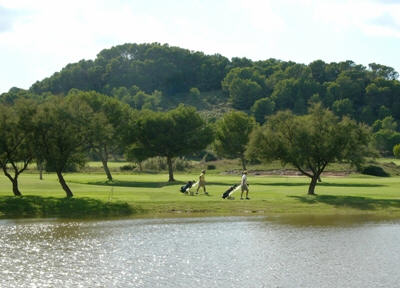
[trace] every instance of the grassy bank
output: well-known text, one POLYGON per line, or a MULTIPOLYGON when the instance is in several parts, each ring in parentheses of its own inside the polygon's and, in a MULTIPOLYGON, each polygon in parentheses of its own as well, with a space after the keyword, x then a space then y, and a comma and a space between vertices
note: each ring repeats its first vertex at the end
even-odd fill
POLYGON ((179 192, 179 187, 189 180, 195 179, 198 174, 176 174, 177 182, 172 184, 165 182, 168 178, 166 174, 118 174, 112 183, 107 182, 103 174, 91 174, 75 173, 66 175, 66 179, 75 195, 74 199, 67 200, 54 174, 46 174, 41 182, 36 174, 26 174, 21 176, 20 187, 24 197, 17 199, 11 196, 11 183, 4 177, 0 177, 0 212, 3 218, 18 217, 65 217, 134 215, 142 217, 179 216, 242 215, 281 215, 285 214, 342 215, 371 215, 400 218, 400 177, 383 178, 355 175, 344 177, 325 177, 316 189, 317 196, 306 196, 309 181, 306 177, 249 176, 251 201, 240 200, 240 192, 235 193, 235 200, 222 200, 221 195, 231 185, 240 182, 240 175, 207 175, 207 188, 211 196, 188 196, 179 192))

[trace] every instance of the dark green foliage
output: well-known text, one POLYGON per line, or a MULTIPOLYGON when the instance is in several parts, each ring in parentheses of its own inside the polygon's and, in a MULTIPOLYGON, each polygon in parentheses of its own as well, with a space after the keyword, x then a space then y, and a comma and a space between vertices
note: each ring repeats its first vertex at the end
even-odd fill
POLYGON ((250 134, 255 126, 255 122, 254 118, 250 117, 243 112, 235 111, 223 115, 225 116, 216 122, 215 127, 215 137, 214 148, 217 154, 217 155, 233 159, 234 158, 241 158, 242 166, 245 171, 246 167, 246 163, 244 154, 246 150, 246 146, 249 141, 250 134))
POLYGON ((376 149, 384 155, 392 155, 393 149, 395 145, 400 143, 400 133, 396 131, 397 129, 397 123, 392 116, 383 118, 383 120, 376 120, 372 127, 374 132, 373 137, 373 143, 376 149))
MULTIPOLYGON (((81 162, 79 166, 77 163, 67 163, 63 170, 65 172, 77 172, 79 167, 80 168, 83 167, 84 163, 84 161, 81 162)), ((47 172, 56 172, 56 164, 48 161, 44 163, 46 164, 45 165, 44 170, 47 172)))
POLYGON ((344 98, 346 99, 337 100, 333 102, 332 109, 335 114, 341 117, 344 116, 353 117, 351 116, 355 113, 354 112, 353 106, 351 102, 348 98, 344 98))
POLYGON ((284 164, 291 164, 295 167, 303 174, 311 178, 308 194, 313 194, 317 181, 327 165, 335 161, 346 161, 358 167, 363 161, 364 157, 369 154, 368 144, 370 137, 369 132, 367 128, 346 117, 341 120, 330 111, 324 108, 319 104, 315 104, 310 110, 309 114, 302 116, 296 116, 291 111, 279 112, 273 116, 269 117, 267 122, 261 127, 257 129, 252 133, 248 147, 247 153, 249 157, 266 161, 275 160, 279 160, 284 164))
POLYGON ((32 91, 39 94, 45 91, 49 91, 55 94, 61 93, 65 94, 72 88, 83 90, 93 90, 109 94, 113 88, 137 86, 146 93, 151 93, 157 89, 168 95, 187 91, 192 87, 196 87, 202 91, 220 89, 221 82, 225 75, 225 70, 230 60, 220 55, 205 55, 200 52, 195 52, 180 48, 156 43, 150 44, 125 44, 101 51, 93 62, 83 60, 77 63, 70 64, 52 76, 34 84, 31 88, 32 91))
POLYGON ((267 79, 261 73, 260 69, 253 67, 247 67, 243 68, 235 68, 230 71, 222 83, 222 87, 225 92, 229 94, 233 107, 242 110, 246 110, 250 108, 257 99, 268 96, 269 89, 268 91, 265 81, 267 79))
POLYGON ((22 98, 17 100, 13 106, 11 106, 0 104, 0 168, 4 174, 12 183, 12 189, 15 196, 21 196, 18 185, 18 177, 28 166, 34 157, 34 147, 33 142, 34 138, 33 129, 34 125, 33 120, 37 112, 36 103, 31 100, 23 99, 22 98))
POLYGON ((135 169, 137 167, 134 165, 124 165, 120 167, 120 170, 123 171, 131 171, 135 169))
POLYGON ((36 157, 48 163, 53 167, 59 179, 60 184, 65 191, 68 197, 74 196, 63 178, 63 173, 67 167, 70 167, 76 164, 81 166, 85 161, 85 153, 89 146, 92 118, 94 115, 92 109, 84 102, 78 99, 72 97, 67 99, 56 97, 49 99, 38 107, 38 111, 33 120, 33 127, 34 137, 33 141, 36 157))
POLYGON ((130 110, 128 105, 126 105, 116 99, 111 98, 107 96, 94 91, 86 92, 75 89, 71 89, 67 97, 68 100, 74 102, 80 102, 86 105, 90 108, 90 117, 87 117, 85 125, 88 133, 87 138, 87 148, 97 155, 97 156, 102 162, 104 170, 107 176, 108 180, 112 181, 112 176, 108 166, 109 156, 114 153, 123 151, 123 144, 124 134, 127 128, 130 110))
MULTIPOLYGON (((48 97, 43 93, 61 94, 66 95, 71 88, 89 91, 93 90, 114 97, 136 109, 168 110, 182 103, 193 105, 200 110, 214 109, 213 105, 222 103, 247 112, 261 98, 270 98, 275 104, 275 111, 288 109, 299 115, 305 114, 309 103, 322 102, 325 107, 330 109, 340 116, 346 115, 370 125, 375 121, 391 115, 396 120, 400 120, 400 85, 397 72, 393 68, 375 63, 368 64, 368 68, 350 61, 325 63, 321 60, 316 60, 307 65, 273 59, 255 61, 245 58, 232 57, 231 61, 219 54, 209 55, 157 43, 149 44, 125 44, 102 50, 94 61, 82 61, 70 64, 50 77, 34 84, 29 91, 14 88, 0 96, 0 101, 11 103, 17 97, 48 97), (204 97, 210 91, 223 91, 225 96, 215 93, 210 93, 215 97, 204 97), (231 101, 226 104, 226 97, 231 101)), ((264 118, 256 115, 259 122, 264 118)))
POLYGON ((208 164, 210 165, 207 165, 207 170, 215 170, 216 168, 216 166, 212 164, 208 164))
POLYGON ((265 118, 273 113, 275 108, 275 102, 273 101, 269 98, 262 98, 258 100, 257 100, 251 108, 251 111, 257 122, 262 124, 265 122, 265 118))
POLYGON ((390 176, 382 167, 373 165, 369 165, 369 166, 362 167, 360 172, 363 174, 368 175, 383 177, 388 177, 390 176))
POLYGON ((181 105, 175 109, 165 112, 142 111, 139 117, 133 120, 131 127, 132 133, 132 144, 134 144, 136 149, 147 150, 146 154, 147 158, 153 156, 159 156, 166 157, 169 170, 169 181, 174 181, 173 174, 173 158, 190 154, 191 153, 202 150, 208 146, 213 140, 213 131, 204 121, 199 115, 194 107, 188 107, 181 105))

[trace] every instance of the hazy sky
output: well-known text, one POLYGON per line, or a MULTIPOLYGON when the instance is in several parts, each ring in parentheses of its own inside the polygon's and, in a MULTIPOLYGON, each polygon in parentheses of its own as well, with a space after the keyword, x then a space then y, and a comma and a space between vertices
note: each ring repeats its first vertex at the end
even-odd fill
POLYGON ((400 0, 331 0, 157 0, 0 0, 0 93, 8 91, 12 87, 29 88, 33 83, 61 70, 65 65, 84 59, 94 59, 101 50, 125 43, 158 42, 211 54, 218 53, 228 57, 245 57, 255 60, 273 58, 307 64, 320 58, 326 62, 350 60, 365 65, 373 62, 390 66, 400 72, 400 0))

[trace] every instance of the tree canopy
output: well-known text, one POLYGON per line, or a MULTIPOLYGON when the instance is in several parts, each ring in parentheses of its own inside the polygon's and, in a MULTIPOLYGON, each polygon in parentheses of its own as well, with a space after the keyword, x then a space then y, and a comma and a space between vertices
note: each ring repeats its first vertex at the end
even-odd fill
POLYGON ((242 165, 243 169, 246 170, 246 163, 245 156, 246 146, 248 143, 250 134, 255 126, 255 122, 254 118, 250 117, 243 112, 237 111, 233 111, 226 114, 221 119, 216 122, 215 127, 215 139, 214 146, 215 150, 219 156, 230 158, 240 158, 242 165))
MULTIPOLYGON (((135 109, 148 109, 156 111, 167 111, 176 107, 179 103, 194 106, 212 121, 220 117, 224 112, 233 108, 255 116, 257 123, 263 124, 265 116, 281 111, 290 110, 297 115, 305 115, 310 103, 320 102, 339 117, 346 116, 363 123, 370 125, 387 117, 393 117, 394 121, 400 121, 400 89, 399 74, 391 67, 376 63, 364 66, 349 60, 328 63, 317 59, 307 65, 273 58, 257 61, 246 58, 234 57, 230 59, 218 54, 211 55, 158 43, 148 43, 142 44, 129 43, 102 50, 94 60, 84 60, 66 65, 63 69, 44 79, 35 83, 27 90, 12 87, 7 93, 0 94, 0 103, 13 104, 17 99, 30 98, 43 101, 52 95, 66 96, 72 88, 84 91, 93 91, 120 100, 135 109)), ((377 144, 382 153, 387 154, 390 149, 377 144)), ((399 126, 395 132, 400 132, 399 126)))
POLYGON ((89 133, 88 129, 93 113, 90 107, 84 102, 77 99, 55 97, 49 99, 44 103, 38 107, 38 112, 34 118, 34 135, 35 153, 55 170, 61 185, 65 192, 67 197, 72 197, 73 193, 65 181, 63 175, 69 165, 78 164, 83 164, 86 159, 85 151, 88 147, 89 133))
POLYGON ((369 151, 368 146, 370 135, 369 131, 364 125, 358 124, 354 121, 346 117, 341 120, 329 110, 325 109, 319 104, 315 104, 310 110, 309 114, 301 116, 297 116, 289 111, 282 111, 268 118, 267 123, 258 128, 252 133, 247 153, 249 157, 267 161, 276 159, 281 161, 284 164, 290 163, 295 167, 303 174, 311 178, 308 194, 314 194, 315 187, 321 174, 329 163, 346 161, 354 165, 360 165, 369 151))
POLYGON ((5 175, 12 183, 12 189, 15 196, 22 196, 18 186, 18 177, 27 168, 29 163, 34 159, 34 148, 32 143, 34 136, 32 132, 33 130, 33 124, 32 120, 36 113, 36 104, 31 100, 20 99, 12 106, 0 104, 0 167, 5 175))
POLYGON ((149 111, 143 111, 141 115, 137 119, 135 124, 130 128, 134 130, 132 133, 135 145, 135 149, 146 149, 154 156, 159 156, 166 157, 169 171, 169 181, 174 181, 172 161, 174 157, 183 156, 206 148, 213 140, 213 134, 212 130, 199 115, 194 107, 188 107, 181 105, 180 106, 165 113, 149 111))

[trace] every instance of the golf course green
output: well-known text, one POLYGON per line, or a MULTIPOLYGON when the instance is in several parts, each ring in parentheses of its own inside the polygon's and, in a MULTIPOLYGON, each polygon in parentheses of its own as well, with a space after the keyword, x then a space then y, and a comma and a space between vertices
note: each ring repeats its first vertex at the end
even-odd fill
POLYGON ((315 196, 307 196, 309 179, 301 176, 265 176, 249 174, 248 179, 250 186, 249 200, 240 200, 240 191, 236 192, 233 200, 225 200, 220 197, 231 185, 240 183, 240 175, 208 174, 206 178, 209 197, 200 191, 199 195, 191 196, 181 193, 178 189, 188 181, 197 179, 198 173, 175 174, 176 182, 168 183, 168 174, 150 174, 114 173, 114 181, 108 182, 103 173, 71 173, 64 175, 75 196, 67 200, 55 174, 44 174, 44 179, 40 181, 37 173, 23 173, 18 181, 23 197, 12 197, 11 182, 5 177, 0 177, 0 218, 29 217, 100 217, 105 216, 156 217, 204 216, 227 215, 366 215, 400 218, 400 177, 376 177, 357 174, 341 177, 323 177, 322 182, 317 184, 315 196))

